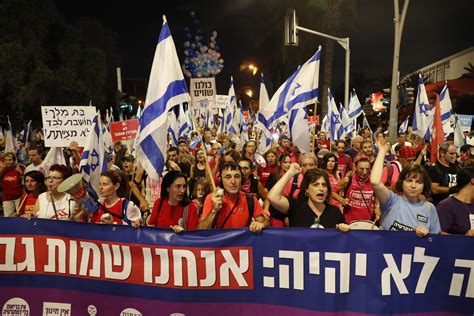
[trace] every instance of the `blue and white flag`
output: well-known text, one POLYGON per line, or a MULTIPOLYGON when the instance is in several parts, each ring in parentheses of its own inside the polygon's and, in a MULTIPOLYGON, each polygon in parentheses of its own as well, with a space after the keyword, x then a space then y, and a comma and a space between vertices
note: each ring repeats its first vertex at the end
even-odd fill
POLYGON ((317 101, 318 95, 319 73, 321 46, 319 46, 318 51, 307 61, 292 74, 279 88, 270 101, 268 106, 265 111, 260 111, 267 120, 270 127, 275 127, 278 120, 284 119, 289 111, 298 107, 304 107, 317 101))
POLYGON ((189 143, 190 148, 195 149, 201 141, 201 139, 202 139, 200 135, 197 136, 192 140, 190 144, 189 143))
POLYGON ((228 94, 230 98, 230 105, 226 112, 227 112, 226 121, 226 129, 228 133, 231 133, 237 135, 239 134, 238 120, 237 105, 237 104, 233 82, 233 77, 231 77, 230 86, 228 94))
POLYGON ((440 103, 441 117, 443 126, 443 130, 445 134, 449 134, 453 132, 454 130, 451 124, 452 109, 452 105, 449 92, 447 82, 440 93, 440 103))
POLYGON ((110 123, 113 120, 112 109, 110 109, 110 113, 108 109, 106 112, 106 119, 105 123, 102 128, 103 136, 105 147, 105 149, 106 153, 111 154, 113 153, 113 146, 114 146, 111 135, 110 128, 110 123))
POLYGON ((179 125, 178 120, 178 115, 179 106, 177 105, 170 109, 168 113, 168 132, 170 136, 170 139, 172 146, 178 146, 179 125))
POLYGON ((307 120, 307 114, 306 107, 296 107, 290 111, 289 120, 289 124, 290 138, 294 144, 299 148, 301 152, 311 152, 311 144, 308 121, 307 120))
POLYGON ((409 120, 409 116, 408 115, 404 122, 400 125, 399 130, 398 129, 399 134, 406 134, 408 129, 409 120))
POLYGON ((4 153, 11 152, 15 153, 16 143, 15 137, 14 136, 12 130, 11 122, 10 121, 9 116, 7 116, 6 136, 5 142, 4 153))
POLYGON ((326 114, 323 119, 321 123, 321 131, 325 132, 328 136, 330 133, 330 125, 328 121, 328 115, 326 114))
POLYGON ((257 124, 258 128, 261 132, 260 133, 260 139, 259 139, 257 152, 264 153, 270 149, 271 145, 271 136, 270 127, 266 117, 262 114, 268 112, 268 108, 270 100, 264 81, 264 77, 261 73, 261 79, 259 97, 259 111, 257 114, 257 124))
POLYGON ((418 92, 414 111, 414 115, 412 125, 413 132, 423 138, 429 137, 430 133, 430 128, 433 122, 433 114, 430 109, 429 101, 427 95, 423 79, 420 73, 419 77, 418 88, 418 92))
POLYGON ((178 129, 178 133, 179 137, 184 136, 184 137, 191 132, 191 125, 189 115, 189 110, 188 112, 187 107, 184 103, 179 106, 179 115, 178 122, 179 126, 178 129))
POLYGON ((166 153, 167 143, 166 134, 168 127, 166 122, 169 109, 176 105, 186 102, 190 103, 190 98, 180 65, 174 43, 165 16, 163 16, 163 23, 162 27, 156 48, 148 86, 144 109, 140 121, 140 132, 137 138, 137 159, 144 168, 151 179, 158 180, 162 172, 166 158, 166 153))
POLYGON ((81 157, 80 166, 81 173, 85 182, 89 185, 89 193, 91 193, 96 200, 99 196, 99 179, 101 173, 107 170, 105 147, 102 130, 102 126, 100 118, 100 112, 97 112, 93 120, 91 131, 88 136, 84 150, 81 157))
POLYGON ((328 89, 328 109, 327 113, 328 117, 330 133, 329 133, 332 141, 335 141, 341 138, 343 130, 341 120, 341 116, 336 104, 336 103, 329 88, 328 89))
POLYGON ((348 112, 349 118, 353 120, 358 118, 362 113, 363 115, 363 109, 361 104, 354 89, 353 89, 350 95, 350 98, 348 108, 348 112))
POLYGON ((355 128, 352 121, 344 107, 345 106, 340 105, 341 122, 343 130, 343 136, 346 135, 347 135, 350 137, 352 137, 352 135, 355 130, 355 128))

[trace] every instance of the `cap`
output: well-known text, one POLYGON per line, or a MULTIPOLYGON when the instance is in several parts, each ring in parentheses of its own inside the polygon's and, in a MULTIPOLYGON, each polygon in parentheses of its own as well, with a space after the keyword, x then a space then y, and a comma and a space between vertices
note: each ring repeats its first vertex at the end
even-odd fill
POLYGON ((410 146, 404 146, 400 148, 399 153, 399 158, 406 158, 404 159, 411 158, 415 158, 416 156, 415 150, 410 146))
POLYGON ((354 164, 355 164, 360 161, 362 160, 369 161, 370 161, 370 158, 368 156, 364 155, 358 155, 360 156, 356 156, 354 160, 354 164))

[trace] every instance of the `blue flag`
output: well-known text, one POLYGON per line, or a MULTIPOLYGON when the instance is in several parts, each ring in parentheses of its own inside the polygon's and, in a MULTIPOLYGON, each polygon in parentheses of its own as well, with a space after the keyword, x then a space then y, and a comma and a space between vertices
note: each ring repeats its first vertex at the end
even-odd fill
POLYGON ((426 139, 428 137, 429 140, 430 131, 429 131, 432 124, 434 116, 430 109, 429 102, 423 80, 420 73, 419 77, 418 88, 418 92, 414 112, 412 127, 414 132, 421 137, 426 139))
POLYGON ((81 155, 80 167, 81 173, 85 182, 89 185, 89 193, 91 193, 96 200, 99 196, 99 179, 101 173, 107 170, 104 138, 103 140, 102 126, 99 113, 98 111, 93 120, 92 129, 87 139, 82 156, 81 155))
POLYGON ((167 143, 166 135, 168 127, 167 122, 168 111, 174 106, 186 102, 190 103, 190 98, 180 65, 174 43, 165 16, 163 16, 163 23, 162 27, 156 48, 148 86, 144 109, 140 121, 140 132, 137 138, 137 159, 141 164, 152 179, 158 180, 162 172, 165 163, 167 143))

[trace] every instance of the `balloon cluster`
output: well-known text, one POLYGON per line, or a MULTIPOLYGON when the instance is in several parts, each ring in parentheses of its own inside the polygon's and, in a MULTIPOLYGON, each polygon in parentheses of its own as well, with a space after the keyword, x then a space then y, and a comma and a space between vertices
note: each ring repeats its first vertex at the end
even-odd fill
POLYGON ((193 27, 194 33, 189 27, 185 27, 185 36, 186 40, 183 44, 185 57, 182 67, 183 73, 190 78, 214 77, 221 72, 224 66, 224 60, 219 52, 219 47, 216 42, 217 32, 213 31, 210 37, 208 45, 203 44, 203 38, 199 20, 196 17, 194 12, 190 13, 193 23, 193 27))

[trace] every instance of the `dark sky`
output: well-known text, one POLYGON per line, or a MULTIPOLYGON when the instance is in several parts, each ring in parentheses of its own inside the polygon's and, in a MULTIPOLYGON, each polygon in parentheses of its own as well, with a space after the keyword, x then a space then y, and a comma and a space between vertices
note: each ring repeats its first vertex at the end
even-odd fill
MULTIPOLYGON (((79 17, 90 17, 98 19, 118 35, 118 43, 122 57, 122 77, 135 78, 148 78, 157 38, 162 24, 162 15, 166 14, 179 56, 183 58, 183 49, 184 27, 192 24, 189 13, 194 10, 199 18, 203 32, 218 31, 217 41, 220 46, 225 63, 224 71, 217 76, 218 93, 226 93, 230 75, 237 75, 236 85, 255 84, 256 80, 238 75, 238 66, 244 59, 251 59, 263 65, 263 73, 269 58, 265 57, 272 54, 283 45, 283 13, 271 6, 280 7, 281 0, 183 1, 126 1, 104 2, 85 0, 81 1, 55 1, 58 8, 70 21, 79 17)), ((401 45, 400 68, 401 76, 474 45, 474 35, 473 0, 411 0, 409 7, 401 45)), ((393 0, 357 0, 356 16, 347 16, 348 26, 341 30, 340 36, 351 38, 351 73, 364 73, 366 77, 391 77, 393 50, 393 0)), ((334 62, 334 85, 342 85, 344 66, 344 50, 336 44, 334 62)), ((306 34, 301 40, 314 42, 314 47, 322 43, 322 39, 306 34)), ((297 64, 288 54, 288 69, 295 69, 297 64)), ((315 49, 303 52, 306 60, 314 53, 315 49)), ((300 19, 299 24, 304 27, 310 22, 300 19)), ((286 77, 280 80, 269 78, 280 85, 286 77)), ((273 93, 279 86, 275 86, 268 89, 273 93)), ((404 2, 400 0, 400 10, 404 2)), ((314 20, 319 17, 315 13, 314 20)))

